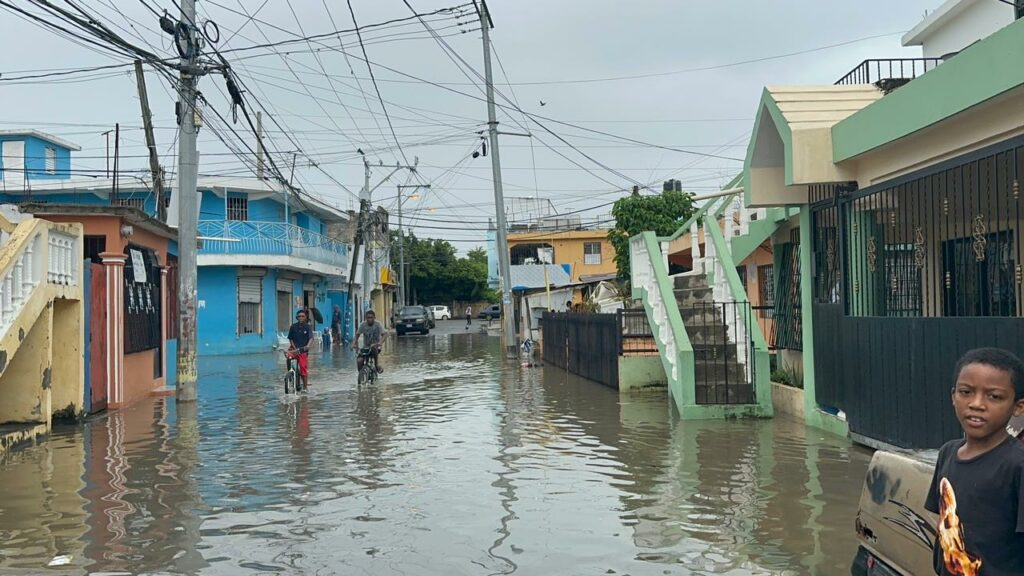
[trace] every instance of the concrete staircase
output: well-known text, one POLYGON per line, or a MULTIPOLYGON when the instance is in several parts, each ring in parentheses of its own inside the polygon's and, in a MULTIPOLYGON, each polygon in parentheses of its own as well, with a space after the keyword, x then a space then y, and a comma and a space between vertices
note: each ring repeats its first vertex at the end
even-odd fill
POLYGON ((695 368, 695 399, 698 404, 746 404, 754 402, 755 397, 753 385, 748 379, 747 365, 750 360, 749 343, 737 343, 732 336, 726 317, 728 305, 715 303, 706 276, 689 274, 673 277, 675 299, 686 331, 694 352, 695 368))
POLYGON ((786 209, 749 209, 742 206, 742 190, 730 189, 714 195, 672 236, 658 237, 652 232, 644 232, 630 239, 633 296, 643 302, 668 377, 670 394, 681 416, 693 419, 772 416, 769 348, 752 311, 735 265, 755 251, 792 213, 786 209), (691 234, 693 271, 680 275, 668 276, 668 254, 672 243, 684 234, 691 234))
POLYGON ((26 217, 15 223, 0 215, 0 452, 48 431, 54 414, 73 418, 82 412, 84 400, 84 318, 82 272, 82 232, 79 224, 58 224, 26 217))

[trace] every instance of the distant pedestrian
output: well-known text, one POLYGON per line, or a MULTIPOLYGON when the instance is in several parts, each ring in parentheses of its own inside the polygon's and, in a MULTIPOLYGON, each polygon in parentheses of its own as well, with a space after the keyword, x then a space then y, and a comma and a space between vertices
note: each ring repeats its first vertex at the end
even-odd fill
POLYGON ((337 344, 341 344, 342 341, 341 336, 342 313, 339 305, 334 305, 333 310, 331 326, 332 336, 332 341, 337 344))
POLYGON ((572 312, 573 310, 573 305, 572 301, 568 301, 566 304, 566 312, 572 312))
POLYGON ((472 323, 472 308, 471 306, 467 306, 465 313, 467 323, 466 328, 468 330, 472 323))

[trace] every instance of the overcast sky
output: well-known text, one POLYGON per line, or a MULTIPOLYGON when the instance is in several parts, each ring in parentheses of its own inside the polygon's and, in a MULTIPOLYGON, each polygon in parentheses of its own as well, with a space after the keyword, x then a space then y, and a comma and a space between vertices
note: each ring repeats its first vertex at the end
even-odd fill
MULTIPOLYGON (((660 190, 660 181, 676 177, 697 194, 718 188, 739 171, 763 86, 785 84, 831 84, 866 58, 919 56, 919 49, 902 49, 899 38, 941 0, 863 0, 856 2, 809 0, 618 0, 491 0, 492 44, 508 78, 495 60, 497 89, 527 112, 652 144, 721 157, 707 157, 634 144, 542 119, 543 128, 508 106, 498 114, 503 131, 533 133, 533 138, 504 136, 501 149, 505 195, 550 199, 556 210, 594 216, 608 215, 611 202, 637 181, 660 190)), ((229 50, 353 28, 346 2, 316 0, 198 0, 199 16, 220 26, 219 48, 245 82, 247 97, 267 108, 291 139, 265 118, 272 150, 287 175, 293 152, 298 150, 296 184, 342 208, 352 208, 363 179, 358 147, 376 164, 402 160, 353 34, 332 38, 238 52, 229 50)), ((471 70, 464 74, 418 21, 364 30, 365 47, 396 136, 408 161, 419 158, 421 175, 433 188, 404 204, 420 235, 447 238, 463 250, 482 243, 487 217, 494 214, 490 157, 471 158, 487 119, 481 83, 471 70)), ((148 167, 134 78, 125 68, 88 74, 0 84, 0 128, 37 128, 81 144, 73 169, 102 171, 105 164, 105 130, 122 124, 122 170, 148 167)), ((0 8, 0 80, 39 70, 86 67, 125 62, 76 45, 0 8)), ((175 12, 173 0, 78 0, 124 38, 165 57, 175 50, 146 5, 175 12)), ((483 73, 480 33, 471 5, 456 12, 427 17, 432 28, 473 68, 483 73)), ((168 83, 155 73, 146 73, 162 163, 169 171, 175 168, 173 94, 168 83)), ((232 156, 209 127, 200 133, 201 174, 252 175, 246 165, 232 156)), ((360 27, 412 15, 402 0, 351 0, 360 27)), ((232 118, 221 76, 203 78, 201 92, 227 119, 232 118)), ((397 184, 407 183, 408 174, 402 172, 376 190, 374 200, 394 210, 397 184)), ((458 5, 461 0, 409 0, 420 14, 458 5)), ((255 140, 241 120, 235 127, 253 148, 255 140)), ((378 166, 373 172, 374 185, 391 172, 378 166)), ((14 1, 32 11, 26 0, 14 1)))

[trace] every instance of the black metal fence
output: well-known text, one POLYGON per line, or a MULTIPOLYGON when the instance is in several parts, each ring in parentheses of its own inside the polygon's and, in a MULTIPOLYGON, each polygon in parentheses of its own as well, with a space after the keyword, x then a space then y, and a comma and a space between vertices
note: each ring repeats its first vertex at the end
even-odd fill
POLYGON ((846 411, 852 432, 907 448, 935 448, 959 431, 948 401, 953 365, 964 352, 977 346, 999 346, 1024 354, 1022 271, 1020 168, 1024 167, 1024 139, 1018 138, 868 189, 857 190, 852 184, 812 187, 813 269, 806 277, 813 278, 816 387, 819 403, 846 411))
POLYGON ((695 367, 696 403, 701 405, 714 404, 751 404, 756 402, 755 388, 756 374, 751 333, 754 326, 753 313, 749 302, 730 302, 724 303, 706 302, 680 308, 695 357, 695 367))
POLYGON ((614 314, 547 313, 543 317, 543 358, 545 363, 563 368, 572 373, 582 377, 618 389, 618 367, 622 333, 620 315, 614 314))
POLYGON ((944 61, 940 58, 894 58, 892 59, 869 59, 864 61, 835 83, 839 85, 875 84, 886 91, 899 87, 933 69, 944 61))
POLYGON ((658 354, 658 349, 645 309, 622 309, 617 312, 621 329, 619 355, 643 355, 658 354))

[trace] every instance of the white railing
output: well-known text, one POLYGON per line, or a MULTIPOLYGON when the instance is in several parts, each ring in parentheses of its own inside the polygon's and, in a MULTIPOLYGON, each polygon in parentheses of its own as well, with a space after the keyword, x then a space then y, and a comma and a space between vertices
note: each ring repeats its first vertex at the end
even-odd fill
POLYGON ((217 221, 199 221, 199 235, 204 239, 200 254, 242 254, 265 255, 290 255, 341 267, 347 266, 349 261, 349 245, 326 236, 292 224, 280 222, 217 220, 217 221))
POLYGON ((78 285, 78 266, 79 260, 78 239, 73 235, 55 230, 50 230, 48 237, 49 252, 48 256, 47 279, 49 283, 70 286, 78 285))
POLYGON ((680 374, 678 346, 669 316, 669 305, 678 313, 675 300, 667 301, 668 296, 662 293, 654 263, 655 256, 660 260, 664 254, 652 255, 648 249, 645 235, 641 234, 630 238, 630 252, 631 278, 635 297, 637 290, 644 291, 646 304, 649 308, 648 317, 654 338, 663 345, 662 358, 670 367, 667 375, 670 382, 680 382, 680 374))
POLYGON ((35 255, 39 251, 41 240, 44 235, 41 230, 37 230, 27 241, 24 250, 16 256, 13 263, 0 278, 0 338, 4 336, 36 286, 41 282, 40 268, 36 262, 35 255))

